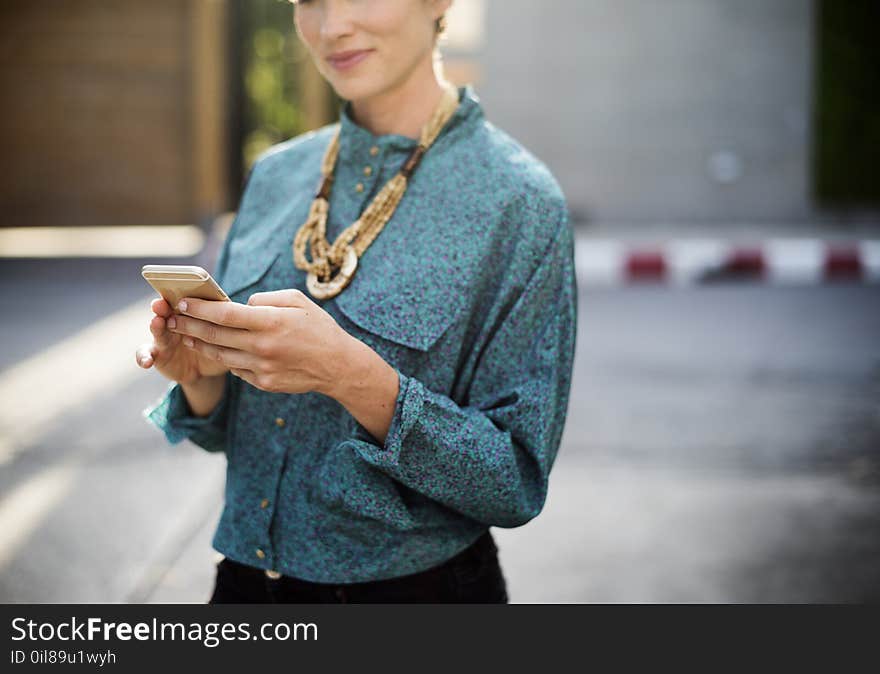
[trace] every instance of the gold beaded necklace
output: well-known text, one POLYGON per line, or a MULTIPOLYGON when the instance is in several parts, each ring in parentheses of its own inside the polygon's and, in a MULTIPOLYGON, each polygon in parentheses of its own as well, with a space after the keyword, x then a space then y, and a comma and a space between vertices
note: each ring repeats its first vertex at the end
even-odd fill
POLYGON ((321 185, 312 203, 308 217, 296 234, 293 244, 293 259, 297 268, 307 271, 307 287, 311 295, 318 299, 328 299, 336 296, 347 286, 355 274, 359 258, 376 238, 393 215, 406 190, 409 180, 425 154, 459 106, 458 91, 454 85, 446 82, 443 95, 431 118, 421 131, 419 142, 398 172, 381 190, 354 223, 341 232, 331 246, 326 238, 326 226, 335 167, 339 151, 340 126, 337 130, 323 157, 321 185), (313 261, 308 260, 305 253, 306 243, 310 244, 313 261))

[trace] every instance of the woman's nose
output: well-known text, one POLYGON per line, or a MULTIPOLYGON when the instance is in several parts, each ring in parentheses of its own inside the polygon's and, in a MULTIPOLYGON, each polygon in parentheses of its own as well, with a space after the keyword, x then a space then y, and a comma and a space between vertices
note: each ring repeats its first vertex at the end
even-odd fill
POLYGON ((321 20, 321 38, 330 41, 353 33, 353 26, 351 18, 351 9, 349 0, 327 0, 323 4, 323 10, 321 20))

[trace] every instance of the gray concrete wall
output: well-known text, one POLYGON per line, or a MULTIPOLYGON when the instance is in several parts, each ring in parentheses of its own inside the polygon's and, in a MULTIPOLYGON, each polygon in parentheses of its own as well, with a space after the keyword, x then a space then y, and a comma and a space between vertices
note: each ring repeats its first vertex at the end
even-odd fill
POLYGON ((813 12, 811 0, 489 0, 485 41, 480 57, 485 72, 479 90, 488 116, 548 163, 563 185, 574 212, 594 221, 702 223, 721 222, 783 223, 812 221, 819 217, 810 204, 810 180, 813 12))

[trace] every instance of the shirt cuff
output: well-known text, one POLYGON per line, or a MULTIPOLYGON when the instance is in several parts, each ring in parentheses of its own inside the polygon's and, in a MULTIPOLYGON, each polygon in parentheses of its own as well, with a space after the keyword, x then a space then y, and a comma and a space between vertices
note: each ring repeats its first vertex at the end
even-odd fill
POLYGON ((424 388, 417 379, 407 376, 395 367, 399 378, 399 390, 391 423, 383 446, 355 419, 355 438, 363 442, 356 442, 356 450, 365 461, 378 467, 395 468, 399 466, 404 445, 407 436, 420 417, 424 401, 424 388))
POLYGON ((176 383, 170 384, 165 394, 153 405, 145 409, 142 413, 145 419, 163 431, 168 441, 172 444, 176 444, 196 433, 220 423, 224 414, 228 395, 229 377, 225 378, 223 398, 208 417, 199 417, 193 416, 180 385, 176 383))

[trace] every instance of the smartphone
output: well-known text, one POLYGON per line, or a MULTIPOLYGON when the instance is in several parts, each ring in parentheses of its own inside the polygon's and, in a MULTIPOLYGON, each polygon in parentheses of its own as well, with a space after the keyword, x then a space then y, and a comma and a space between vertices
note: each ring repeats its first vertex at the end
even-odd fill
POLYGON ((198 266, 182 265, 143 265, 142 270, 142 276, 169 304, 176 312, 178 301, 185 297, 221 301, 231 301, 228 296, 206 270, 198 266))

